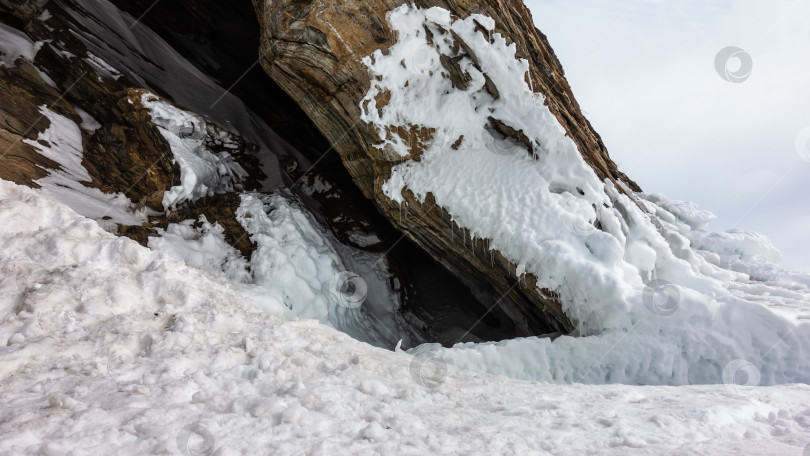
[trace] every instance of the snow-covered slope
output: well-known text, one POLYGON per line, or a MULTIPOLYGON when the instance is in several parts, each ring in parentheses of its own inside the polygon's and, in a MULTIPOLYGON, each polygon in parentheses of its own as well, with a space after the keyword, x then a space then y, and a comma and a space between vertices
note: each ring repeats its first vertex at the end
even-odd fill
MULTIPOLYGON (((601 181, 581 156, 575 144, 527 80, 528 62, 515 57, 516 46, 494 31, 495 21, 479 14, 456 20, 443 8, 421 9, 404 4, 387 15, 399 41, 385 54, 378 50, 364 61, 373 75, 371 87, 361 105, 363 119, 373 124, 384 139, 386 131, 408 124, 434 132, 421 157, 395 166, 383 189, 392 200, 401 201, 405 188, 424 201, 428 194, 474 237, 490 240, 488 245, 517 265, 517 274, 532 273, 537 279, 537 287, 556 293, 581 337, 528 338, 483 344, 463 344, 446 350, 436 344, 414 348, 413 353, 428 353, 457 366, 531 380, 558 382, 661 384, 723 383, 741 361, 757 371, 744 381, 754 384, 774 384, 810 381, 810 277, 777 268, 774 279, 756 282, 763 299, 751 292, 751 276, 729 270, 732 260, 759 269, 757 261, 773 257, 772 247, 760 237, 739 232, 705 236, 702 230, 710 216, 690 205, 618 189, 609 180, 601 181), (455 55, 455 35, 466 43, 465 53, 456 58, 462 71, 469 74, 470 86, 460 91, 439 63, 440 55, 455 55), (493 116, 525 138, 519 142, 490 131, 493 116)), ((391 136, 378 146, 407 157, 409 146, 391 136)))
POLYGON ((326 454, 413 454, 522 455, 545 454, 799 454, 810 441, 810 387, 803 385, 755 388, 729 385, 669 387, 558 385, 540 384, 462 371, 405 354, 374 348, 318 323, 293 319, 279 298, 260 287, 240 284, 205 272, 102 230, 96 223, 29 189, 0 181, 0 217, 8 222, 0 226, 0 333, 2 366, 0 422, 0 454, 326 454))

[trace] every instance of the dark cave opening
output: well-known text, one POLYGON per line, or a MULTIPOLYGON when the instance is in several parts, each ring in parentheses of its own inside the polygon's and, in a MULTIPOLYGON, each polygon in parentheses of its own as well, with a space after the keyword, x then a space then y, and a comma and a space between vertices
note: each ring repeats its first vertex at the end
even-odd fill
POLYGON ((302 110, 263 70, 257 59, 259 44, 259 25, 250 0, 239 0, 225 4, 211 0, 181 0, 155 3, 151 0, 111 0, 115 5, 147 25, 194 65, 240 99, 257 114, 284 140, 300 153, 298 157, 280 155, 280 161, 294 192, 317 218, 342 242, 352 244, 347 232, 355 226, 364 225, 382 241, 368 250, 385 252, 391 271, 401 283, 400 292, 402 304, 399 313, 416 342, 437 342, 447 346, 460 342, 498 341, 524 335, 498 304, 499 297, 489 285, 465 283, 395 229, 361 193, 326 139, 302 110), (308 182, 320 179, 334 184, 335 190, 326 195, 309 192, 298 182, 308 182))

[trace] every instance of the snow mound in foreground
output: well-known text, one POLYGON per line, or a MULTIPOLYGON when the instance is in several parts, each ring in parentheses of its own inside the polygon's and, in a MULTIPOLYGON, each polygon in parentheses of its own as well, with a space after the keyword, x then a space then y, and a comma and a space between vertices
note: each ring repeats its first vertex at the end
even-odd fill
POLYGON ((430 192, 456 223, 476 237, 491 240, 490 245, 517 265, 517 274, 530 273, 537 277, 537 287, 558 293, 566 313, 583 337, 562 337, 556 340, 529 338, 484 344, 461 344, 446 350, 435 344, 418 347, 412 353, 430 355, 457 366, 524 379, 558 382, 661 384, 743 382, 747 384, 774 384, 810 381, 810 325, 801 321, 809 316, 810 277, 788 271, 777 271, 776 278, 752 284, 749 279, 767 265, 751 260, 776 258, 771 245, 755 235, 734 232, 704 237, 702 229, 712 216, 688 204, 618 189, 609 181, 600 181, 539 95, 532 90, 528 62, 515 57, 516 47, 496 32, 493 19, 476 14, 460 20, 441 8, 422 9, 404 5, 388 13, 388 21, 399 40, 384 54, 379 50, 364 60, 371 74, 371 87, 361 104, 362 118, 374 126, 383 140, 379 147, 404 158, 415 151, 413 141, 396 133, 417 128, 426 133, 421 158, 396 165, 382 189, 390 199, 401 202, 406 187, 423 200, 430 192), (492 130, 492 118, 522 133, 522 141, 515 141, 492 130), (452 64, 469 77, 467 90, 457 89, 446 68, 452 64), (739 363, 751 367, 738 378, 739 363), (741 263, 751 274, 739 272, 741 263))
POLYGON ((0 180, 0 271, 0 398, 0 454, 358 454, 453 454, 476 455, 597 453, 602 454, 659 454, 693 452, 703 454, 797 454, 810 440, 810 387, 803 385, 752 388, 739 386, 642 387, 619 385, 545 385, 462 371, 405 354, 371 347, 316 322, 294 320, 280 299, 261 287, 235 283, 106 232, 94 222, 28 188, 0 180))

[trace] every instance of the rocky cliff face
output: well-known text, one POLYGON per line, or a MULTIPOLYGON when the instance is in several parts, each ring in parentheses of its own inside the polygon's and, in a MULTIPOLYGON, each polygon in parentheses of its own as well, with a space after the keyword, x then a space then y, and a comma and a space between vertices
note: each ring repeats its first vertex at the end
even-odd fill
POLYGON ((536 333, 514 326, 513 317, 498 309, 487 309, 497 296, 488 284, 466 285, 418 248, 387 222, 353 183, 336 153, 322 155, 332 147, 301 110, 256 64, 255 47, 247 46, 244 40, 259 39, 258 22, 248 27, 254 9, 248 0, 223 11, 217 3, 204 1, 159 3, 128 1, 105 2, 4 0, 0 4, 0 21, 18 30, 31 46, 31 55, 0 68, 2 94, 0 139, 6 151, 0 177, 43 190, 66 202, 75 196, 71 206, 111 231, 145 244, 172 224, 198 220, 202 216, 223 228, 225 240, 249 260, 257 247, 234 216, 240 203, 239 192, 247 190, 283 191, 303 205, 325 227, 346 265, 374 286, 387 289, 388 296, 369 296, 363 310, 383 306, 374 316, 381 326, 387 326, 386 347, 404 338, 404 348, 418 343, 497 340, 536 333), (169 130, 181 138, 198 133, 154 119, 149 108, 143 105, 144 95, 201 121, 214 137, 227 136, 228 149, 206 140, 205 149, 215 155, 225 151, 245 172, 237 185, 202 197, 164 206, 165 194, 182 182, 182 172, 163 133, 169 130), (77 133, 69 148, 54 148, 42 138, 64 123, 77 133), (155 42, 156 37, 146 32, 143 23, 158 31, 171 46, 155 42), (273 128, 260 127, 260 131, 245 129, 250 139, 242 136, 243 127, 264 123, 273 128), (79 172, 72 174, 65 160, 80 161, 79 172), (218 26, 214 17, 244 28, 218 26), (131 13, 130 19, 122 18, 115 6, 131 13), (179 51, 196 69, 176 58, 179 51), (203 82, 209 74, 220 86, 203 82), (120 205, 119 210, 109 210, 112 199, 120 205), (98 199, 87 205, 87 194, 98 199))
MULTIPOLYGON (((346 2, 254 0, 262 31, 260 58, 262 65, 275 82, 296 100, 334 147, 359 188, 396 227, 457 275, 470 281, 489 284, 503 298, 501 303, 528 334, 546 330, 568 331, 573 328, 553 295, 537 288, 531 275, 520 278, 514 265, 497 252, 490 252, 487 241, 472 244, 466 232, 455 225, 442 208, 436 206, 430 195, 422 201, 406 189, 403 193, 404 203, 400 204, 385 196, 382 187, 391 174, 392 166, 409 159, 419 159, 422 144, 430 141, 432 132, 418 125, 397 125, 381 136, 375 126, 361 120, 361 103, 371 87, 371 74, 363 59, 378 50, 386 54, 397 39, 386 20, 386 14, 406 2, 397 0, 350 1, 346 2), (392 139, 412 145, 410 153, 404 158, 379 144, 392 139)), ((637 186, 616 168, 600 138, 583 115, 567 82, 562 68, 543 34, 533 27, 530 14, 521 1, 418 1, 417 6, 424 8, 440 6, 461 19, 476 13, 495 19, 495 30, 516 46, 516 56, 530 62, 526 79, 535 92, 543 94, 548 107, 576 144, 582 156, 601 179, 624 184, 635 190, 637 186)), ((469 74, 465 75, 458 63, 461 59, 477 60, 467 43, 454 33, 455 48, 452 55, 441 55, 441 68, 452 81, 454 90, 468 91, 469 74)), ((524 143, 528 140, 521 131, 499 119, 490 117, 490 129, 516 142, 524 143)), ((487 76, 483 89, 496 99, 499 95, 499 89, 487 76)), ((381 93, 376 100, 377 107, 386 106, 386 93, 381 93)), ((427 31, 424 46, 431 46, 432 31, 427 31)))
MULTIPOLYGON (((143 96, 172 104, 126 75, 120 73, 90 51, 71 29, 77 26, 67 21, 68 15, 58 4, 15 0, 0 5, 3 22, 15 24, 28 35, 36 52, 33 61, 19 57, 0 69, 0 112, 4 167, 0 167, 0 178, 37 188, 44 185, 52 193, 73 204, 74 208, 112 230, 146 244, 149 236, 171 223, 205 214, 209 220, 228 227, 229 238, 240 251, 249 256, 253 247, 234 217, 234 195, 218 194, 199 199, 192 210, 165 211, 164 194, 180 182, 181 173, 169 144, 147 108, 142 104, 143 96), (143 216, 116 219, 116 211, 105 207, 111 195, 121 195, 127 210, 143 216), (55 142, 65 141, 64 135, 76 128, 70 124, 80 125, 74 144, 51 144, 44 136, 52 136, 55 142), (54 124, 55 114, 69 121, 66 127, 54 124), (94 197, 99 208, 92 207, 94 197)), ((256 147, 235 133, 207 123, 214 137, 225 136, 234 147, 227 152, 247 171, 245 180, 237 186, 244 190, 257 188, 264 175, 254 154, 256 147)), ((225 150, 211 142, 209 149, 214 153, 225 150)))
MULTIPOLYGON (((330 232, 349 266, 362 270, 353 257, 374 258, 372 267, 360 272, 369 280, 381 280, 398 301, 394 325, 414 343, 432 341, 450 344, 464 340, 498 340, 511 337, 570 331, 574 327, 563 312, 556 293, 538 288, 535 276, 520 272, 514 262, 458 224, 430 193, 420 199, 406 188, 401 195, 386 195, 383 188, 395 166, 420 157, 437 132, 420 125, 403 123, 381 127, 367 121, 369 89, 376 80, 364 59, 377 51, 388 53, 398 38, 385 16, 404 2, 254 2, 258 22, 248 0, 225 9, 213 1, 152 2, 137 0, 106 2, 1 0, 2 20, 25 32, 37 46, 35 57, 0 69, 3 127, 0 134, 8 152, 0 177, 37 188, 46 177, 66 174, 65 166, 36 145, 52 124, 43 107, 81 126, 76 146, 86 176, 72 175, 69 183, 82 191, 124 196, 138 217, 95 214, 102 225, 145 244, 167 225, 202 216, 223 226, 226 240, 248 259, 256 247, 234 216, 240 200, 234 191, 289 189, 330 232), (170 106, 179 101, 217 137, 228 137, 228 153, 245 173, 235 187, 166 206, 165 195, 180 184, 183 175, 161 130, 174 129, 180 138, 189 133, 170 125, 158 125, 143 102, 145 93, 170 106), (103 42, 120 31, 106 23, 118 21, 116 6, 131 13, 129 31, 140 34, 145 24, 159 32, 172 48, 154 44, 154 37, 124 38, 116 46, 103 42), (187 84, 179 74, 193 75, 198 70, 220 82, 187 84), (176 50, 197 68, 172 67, 176 50), (399 154, 383 144, 394 141, 409 145, 406 154, 399 154), (252 42, 261 47, 258 62, 252 42), (271 126, 252 131, 257 122, 271 126), (233 121, 233 131, 220 127, 233 121)), ((582 114, 545 37, 531 25, 529 14, 521 2, 486 2, 421 2, 419 7, 441 6, 460 19, 478 13, 495 19, 492 31, 479 26, 478 34, 501 34, 516 47, 516 56, 529 62, 525 83, 545 97, 545 103, 600 179, 638 189, 611 161, 601 141, 582 114)), ((451 82, 452 90, 473 97, 499 99, 504 88, 484 71, 485 84, 475 88, 467 64, 481 70, 479 59, 466 40, 451 30, 425 28, 425 46, 434 48, 440 34, 453 45, 439 57, 436 68, 451 82)), ((512 121, 492 114, 483 129, 541 160, 538 146, 512 121)), ((379 91, 373 98, 376 110, 384 110, 392 93, 379 91)), ((421 65, 419 48, 401 65, 421 65)), ((226 150, 212 142, 204 146, 214 155, 226 150)), ((456 150, 464 140, 462 135, 447 145, 456 150)))

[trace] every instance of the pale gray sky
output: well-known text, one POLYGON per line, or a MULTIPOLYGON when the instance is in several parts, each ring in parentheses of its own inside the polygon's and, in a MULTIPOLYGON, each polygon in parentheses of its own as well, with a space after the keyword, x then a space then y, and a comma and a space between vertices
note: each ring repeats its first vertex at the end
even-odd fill
MULTIPOLYGON (((707 2, 703 0, 526 0, 537 26, 548 36, 584 111, 604 140, 614 161, 646 191, 693 202, 719 216, 709 228, 716 230, 739 228, 765 233, 783 254, 783 264, 810 271, 810 71, 810 0, 728 0, 707 2), (749 54, 753 65, 749 77, 741 82, 728 82, 716 71, 715 62, 719 50, 734 45, 749 54)), ((732 57, 726 67, 732 74, 740 70, 741 60, 732 57)))

